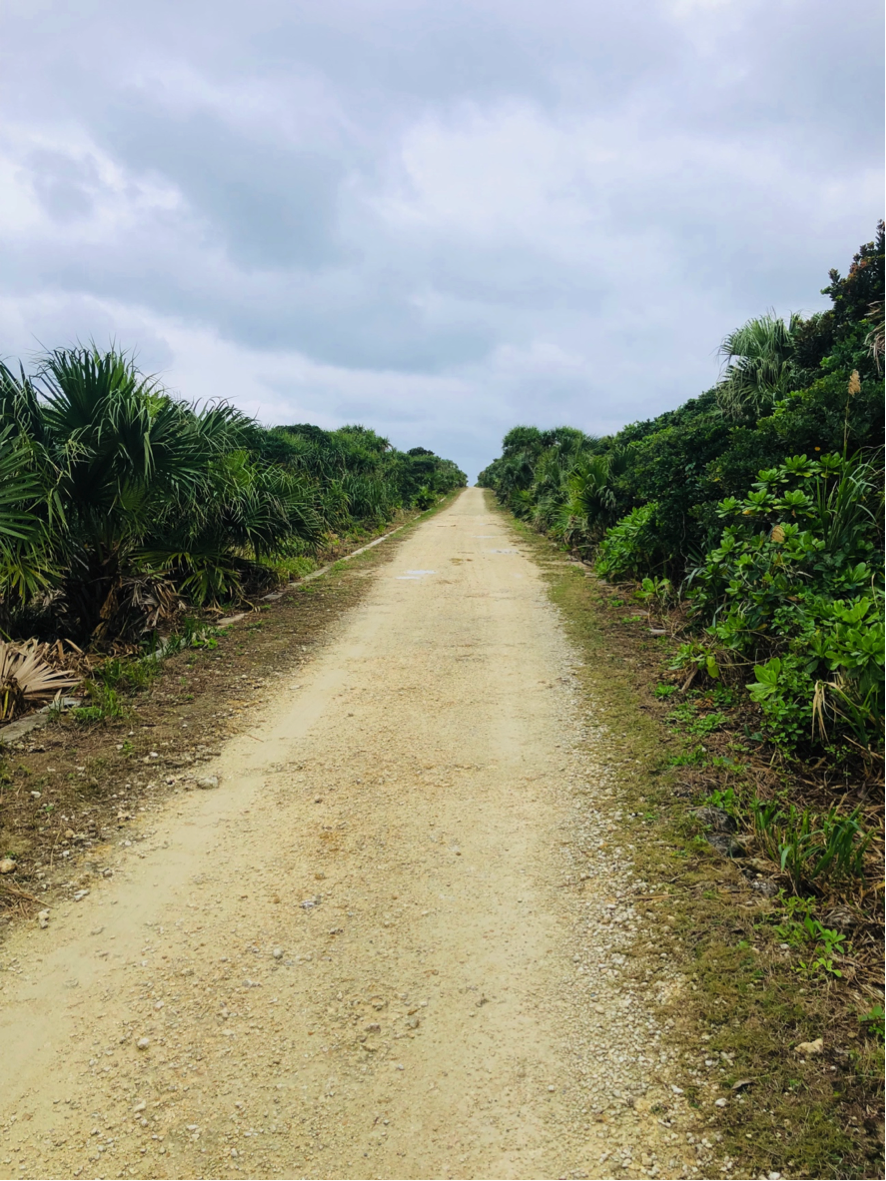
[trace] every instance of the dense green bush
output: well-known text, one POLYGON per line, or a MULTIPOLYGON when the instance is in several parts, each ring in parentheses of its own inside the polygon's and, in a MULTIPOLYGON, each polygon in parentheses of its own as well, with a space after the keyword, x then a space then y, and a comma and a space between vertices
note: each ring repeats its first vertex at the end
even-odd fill
POLYGON ((157 381, 141 374, 129 354, 81 346, 48 353, 33 377, 0 363, 0 623, 6 632, 46 631, 96 643, 149 631, 180 596, 198 605, 234 598, 273 582, 275 560, 316 553, 343 534, 379 528, 401 508, 427 505, 467 480, 454 464, 422 449, 404 455, 370 429, 355 425, 328 432, 308 425, 266 430, 223 401, 200 409, 171 396, 157 381))
POLYGON ((479 477, 515 513, 595 562, 599 574, 612 580, 643 579, 681 588, 700 636, 681 655, 713 676, 723 667, 742 668, 766 730, 783 747, 882 749, 883 690, 882 563, 883 386, 879 363, 883 353, 884 225, 880 222, 875 240, 860 247, 846 276, 830 271, 831 310, 804 319, 794 314, 786 323, 767 313, 730 334, 723 343, 724 371, 716 387, 653 420, 630 424, 610 438, 591 438, 572 428, 516 427, 504 437, 502 454, 479 477))
POLYGON ((652 573, 663 561, 663 552, 658 537, 656 522, 659 506, 654 500, 633 509, 608 531, 597 550, 596 567, 598 572, 608 579, 617 580, 642 577, 644 573, 652 573))
POLYGON ((726 498, 719 506, 719 515, 729 521, 718 546, 709 553, 690 590, 693 609, 722 653, 754 666, 749 695, 759 704, 772 734, 786 747, 814 739, 829 745, 847 737, 866 748, 878 744, 883 713, 884 652, 881 503, 881 471, 870 463, 828 454, 814 461, 804 456, 792 456, 776 468, 761 471, 752 491, 744 499, 726 498))

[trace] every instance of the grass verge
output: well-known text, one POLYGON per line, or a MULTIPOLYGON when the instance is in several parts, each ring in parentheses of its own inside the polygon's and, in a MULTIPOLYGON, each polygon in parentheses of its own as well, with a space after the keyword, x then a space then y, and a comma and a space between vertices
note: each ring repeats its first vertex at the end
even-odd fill
POLYGON ((828 950, 816 930, 807 926, 802 901, 789 902, 776 866, 764 857, 736 855, 755 851, 752 835, 715 833, 694 811, 743 798, 751 772, 745 733, 731 729, 728 704, 696 697, 678 716, 663 678, 674 643, 668 636, 654 636, 634 605, 615 594, 550 541, 496 506, 490 493, 489 510, 500 513, 533 550, 572 642, 585 659, 581 675, 594 720, 605 725, 621 746, 620 781, 639 875, 660 884, 645 905, 660 918, 660 949, 674 960, 686 984, 664 1013, 682 1047, 683 1095, 697 1115, 698 1135, 721 1137, 723 1177, 876 1178, 883 1177, 883 1065, 882 998, 865 973, 852 969, 853 946, 869 934, 855 925, 831 951, 830 964, 841 976, 816 961, 828 950), (734 843, 731 857, 710 842, 718 836, 734 843))

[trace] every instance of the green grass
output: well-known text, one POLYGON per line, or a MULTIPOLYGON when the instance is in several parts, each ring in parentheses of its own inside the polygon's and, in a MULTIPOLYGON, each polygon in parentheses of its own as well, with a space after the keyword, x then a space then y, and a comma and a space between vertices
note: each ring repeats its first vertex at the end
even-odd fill
POLYGON ((73 709, 73 716, 79 722, 85 724, 119 719, 125 716, 127 708, 119 690, 110 687, 100 680, 91 680, 84 685, 91 704, 73 709))
POLYGON ((272 570, 279 582, 296 581, 317 569, 319 564, 313 557, 301 555, 282 558, 268 564, 268 568, 272 570))

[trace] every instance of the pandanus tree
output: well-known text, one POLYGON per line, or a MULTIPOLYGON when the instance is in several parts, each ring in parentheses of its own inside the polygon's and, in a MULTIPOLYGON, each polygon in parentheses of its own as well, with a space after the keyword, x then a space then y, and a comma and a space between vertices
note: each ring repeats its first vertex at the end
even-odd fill
POLYGON ((20 603, 49 586, 53 566, 48 536, 40 510, 44 502, 47 483, 41 471, 35 469, 32 449, 7 426, 0 429, 0 614, 11 605, 20 603))
POLYGON ((794 352, 794 337, 802 322, 800 315, 792 314, 787 322, 771 313, 752 319, 723 339, 720 352, 726 363, 717 390, 717 402, 725 416, 735 419, 757 419, 771 409, 776 399, 789 393, 792 374, 791 363, 794 352))
POLYGON ((617 520, 619 503, 615 483, 628 467, 630 456, 626 448, 610 447, 607 451, 580 455, 566 477, 565 484, 565 498, 557 520, 558 533, 567 543, 581 549, 586 549, 599 541, 605 530, 617 520))
POLYGON ((79 346, 55 350, 44 357, 34 379, 0 364, 0 628, 32 606, 40 615, 39 627, 79 641, 110 642, 124 633, 132 641, 185 596, 197 605, 238 596, 277 578, 276 561, 315 550, 329 531, 383 523, 402 504, 412 504, 422 484, 435 494, 465 483, 464 473, 429 453, 414 458, 396 453, 387 439, 360 425, 329 431, 306 425, 267 431, 223 401, 199 408, 170 395, 155 378, 142 374, 130 353, 79 346))
POLYGON ((248 451, 239 449, 211 457, 202 474, 195 495, 165 497, 158 506, 158 516, 146 533, 138 558, 148 568, 171 575, 184 594, 199 604, 240 595, 245 581, 259 574, 256 563, 283 551, 294 537, 310 545, 318 541, 324 526, 312 485, 282 468, 258 464, 248 451))
POLYGON ((55 350, 45 358, 34 384, 6 370, 0 376, 0 470, 9 472, 0 495, 0 533, 6 590, 19 586, 23 600, 41 578, 48 585, 56 572, 69 631, 83 638, 99 633, 120 604, 122 584, 144 576, 172 577, 199 603, 238 589, 244 565, 277 549, 292 535, 315 539, 323 525, 305 481, 281 469, 256 463, 248 451, 256 428, 250 419, 224 402, 198 409, 172 397, 155 379, 140 373, 131 354, 78 347, 55 350))
POLYGON ((55 493, 65 517, 63 591, 70 613, 83 633, 91 634, 99 624, 122 576, 132 569, 138 553, 159 522, 168 520, 170 507, 185 520, 203 500, 208 467, 244 440, 250 421, 234 409, 220 404, 198 412, 168 395, 156 379, 141 375, 131 355, 113 349, 103 353, 91 346, 55 350, 46 357, 37 379, 41 395, 42 451, 53 472, 55 493))

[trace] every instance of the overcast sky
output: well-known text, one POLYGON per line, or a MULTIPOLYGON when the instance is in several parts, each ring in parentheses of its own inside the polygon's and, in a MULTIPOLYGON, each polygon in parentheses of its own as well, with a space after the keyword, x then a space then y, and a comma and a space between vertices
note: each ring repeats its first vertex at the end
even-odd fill
POLYGON ((137 348, 142 364, 186 398, 227 397, 267 424, 310 421, 327 427, 358 421, 384 432, 398 447, 427 446, 460 462, 472 476, 497 454, 502 434, 515 423, 570 424, 598 434, 675 406, 714 383, 719 339, 754 313, 820 309, 829 267, 845 270, 856 247, 871 238, 882 206, 880 0, 311 0, 3 0, 0 22, 0 355, 28 360, 38 348, 91 339, 137 348))

